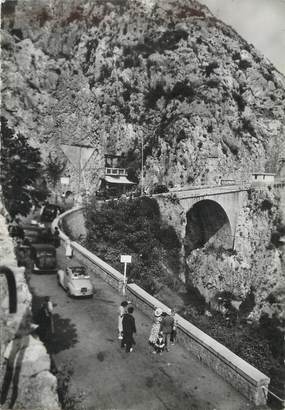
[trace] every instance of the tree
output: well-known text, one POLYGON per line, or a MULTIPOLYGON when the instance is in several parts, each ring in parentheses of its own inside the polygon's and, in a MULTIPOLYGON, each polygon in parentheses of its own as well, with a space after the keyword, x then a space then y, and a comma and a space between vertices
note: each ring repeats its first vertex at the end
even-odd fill
POLYGON ((38 205, 47 198, 48 192, 42 177, 41 155, 39 149, 30 146, 27 141, 27 138, 20 134, 14 134, 12 130, 8 127, 6 118, 1 116, 1 169, 0 182, 2 186, 3 199, 6 208, 12 217, 18 214, 27 216, 34 204, 38 205))
POLYGON ((168 284, 174 279, 169 275, 169 269, 163 270, 161 262, 163 254, 169 267, 172 262, 179 268, 179 256, 181 245, 174 229, 161 220, 159 206, 155 199, 147 197, 142 197, 131 200, 110 201, 105 203, 103 207, 98 206, 97 199, 94 195, 87 205, 86 212, 86 223, 87 233, 86 244, 87 248, 109 263, 115 268, 120 270, 122 266, 120 262, 120 255, 125 254, 133 255, 132 263, 128 268, 128 278, 134 280, 147 291, 153 294, 158 291, 164 282, 168 284))
POLYGON ((48 179, 52 185, 53 188, 55 188, 66 166, 66 162, 65 161, 61 161, 57 156, 53 157, 52 156, 50 152, 47 159, 45 163, 45 171, 48 179))

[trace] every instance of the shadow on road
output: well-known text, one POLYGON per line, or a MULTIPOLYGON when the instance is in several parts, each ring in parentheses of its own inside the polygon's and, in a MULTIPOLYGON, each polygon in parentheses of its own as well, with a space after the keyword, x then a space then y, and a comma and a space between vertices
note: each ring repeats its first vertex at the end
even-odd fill
POLYGON ((61 318, 58 314, 53 314, 54 326, 54 332, 51 336, 49 340, 46 341, 46 346, 49 353, 55 354, 60 352, 60 351, 68 349, 74 346, 78 342, 76 326, 68 319, 61 318))
POLYGON ((70 319, 65 319, 60 317, 57 313, 53 314, 53 321, 54 331, 52 334, 50 326, 47 322, 43 322, 40 313, 41 307, 45 300, 45 296, 38 296, 33 294, 32 304, 32 308, 34 320, 39 325, 39 329, 38 333, 41 340, 44 344, 49 354, 55 354, 72 347, 78 342, 78 337, 76 328, 75 324, 72 323, 70 319))

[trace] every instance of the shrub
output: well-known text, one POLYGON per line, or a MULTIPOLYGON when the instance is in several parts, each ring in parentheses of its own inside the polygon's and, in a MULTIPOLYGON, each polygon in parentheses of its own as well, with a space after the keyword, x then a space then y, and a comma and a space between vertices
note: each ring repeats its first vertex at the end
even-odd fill
POLYGON ((239 64, 239 68, 243 70, 247 70, 246 69, 251 67, 251 62, 250 62, 247 60, 240 60, 239 64))
POLYGON ((160 51, 162 51, 166 49, 168 50, 172 50, 176 48, 177 43, 182 39, 186 40, 188 38, 188 34, 186 31, 182 30, 173 30, 171 31, 167 31, 163 33, 161 37, 157 40, 156 45, 160 51))
POLYGON ((154 194, 166 193, 169 192, 168 187, 167 189, 166 185, 160 184, 155 184, 153 188, 151 193, 154 194))
POLYGON ((260 207, 260 208, 262 211, 266 211, 271 210, 271 209, 273 205, 272 201, 268 199, 264 199, 261 204, 260 207))
POLYGON ((208 64, 205 69, 206 77, 209 77, 211 73, 213 73, 215 69, 219 67, 219 64, 216 62, 212 62, 208 64))
POLYGON ((88 232, 86 242, 88 248, 115 268, 121 270, 120 258, 120 254, 128 254, 133 255, 133 261, 128 270, 128 275, 131 280, 136 282, 146 290, 153 294, 157 292, 162 283, 172 283, 168 277, 164 277, 160 265, 160 259, 163 249, 167 250, 167 258, 173 262, 173 258, 179 261, 178 254, 179 256, 180 243, 173 228, 161 223, 159 208, 157 202, 152 198, 146 197, 142 197, 127 201, 114 201, 105 203, 104 209, 99 210, 94 196, 88 205, 86 211, 86 227, 88 232))
POLYGON ((207 83, 208 87, 213 88, 218 88, 218 87, 220 83, 221 82, 217 79, 211 79, 207 81, 207 83))

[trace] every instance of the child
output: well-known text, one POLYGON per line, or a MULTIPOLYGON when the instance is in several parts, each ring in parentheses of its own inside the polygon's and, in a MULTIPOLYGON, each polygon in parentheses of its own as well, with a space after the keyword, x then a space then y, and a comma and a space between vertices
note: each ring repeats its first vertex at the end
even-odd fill
POLYGON ((154 345, 154 349, 153 353, 157 353, 162 354, 163 350, 164 352, 165 344, 163 334, 162 332, 159 332, 158 337, 154 345))

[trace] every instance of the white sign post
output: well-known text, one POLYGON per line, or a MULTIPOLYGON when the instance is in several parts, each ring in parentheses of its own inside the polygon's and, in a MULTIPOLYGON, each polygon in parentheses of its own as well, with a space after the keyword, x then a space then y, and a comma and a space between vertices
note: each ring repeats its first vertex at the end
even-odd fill
POLYGON ((64 177, 61 177, 60 179, 61 185, 69 185, 70 181, 70 177, 68 176, 64 177))
POLYGON ((127 278, 126 274, 127 270, 127 264, 130 263, 131 263, 131 259, 132 259, 131 255, 121 255, 121 263, 124 263, 124 271, 123 288, 123 296, 125 296, 126 292, 127 278))

